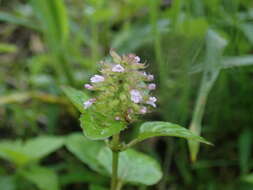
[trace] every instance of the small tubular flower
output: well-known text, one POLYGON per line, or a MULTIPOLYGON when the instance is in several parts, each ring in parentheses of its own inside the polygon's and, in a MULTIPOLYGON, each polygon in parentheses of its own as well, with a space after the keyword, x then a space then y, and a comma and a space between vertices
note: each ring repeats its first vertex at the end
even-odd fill
POLYGON ((97 99, 93 98, 91 99, 87 100, 89 101, 84 102, 84 109, 86 109, 90 107, 96 100, 97 99))
POLYGON ((156 84, 152 83, 148 85, 148 89, 151 90, 155 90, 156 88, 156 84))
POLYGON ((92 90, 93 88, 93 86, 89 84, 85 84, 84 87, 89 90, 92 90))
POLYGON ((146 103, 154 107, 156 107, 155 101, 156 102, 157 101, 156 97, 149 97, 148 101, 146 103))
POLYGON ((142 101, 142 97, 141 93, 137 90, 133 89, 135 90, 132 90, 130 91, 131 99, 134 103, 140 103, 142 101))
POLYGON ((124 72, 125 70, 120 64, 116 64, 118 65, 115 65, 112 69, 113 72, 124 72))
POLYGON ((93 75, 95 76, 91 77, 90 81, 93 83, 97 83, 102 82, 105 80, 103 76, 99 75, 93 75))

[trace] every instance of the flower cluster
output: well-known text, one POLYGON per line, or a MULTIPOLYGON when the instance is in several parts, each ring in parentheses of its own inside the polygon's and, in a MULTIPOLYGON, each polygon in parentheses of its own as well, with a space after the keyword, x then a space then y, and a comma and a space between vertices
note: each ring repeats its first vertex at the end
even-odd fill
POLYGON ((156 89, 156 85, 152 81, 154 80, 154 76, 143 71, 145 69, 146 65, 140 62, 140 57, 133 54, 131 54, 120 56, 115 52, 111 50, 110 53, 112 57, 113 61, 111 62, 100 62, 101 68, 100 75, 95 75, 90 78, 90 84, 85 84, 84 87, 89 90, 96 92, 96 97, 90 99, 84 103, 84 109, 90 110, 108 117, 113 117, 116 121, 131 122, 137 119, 138 115, 148 113, 152 107, 155 108, 157 99, 153 96, 150 96, 150 92, 156 89))

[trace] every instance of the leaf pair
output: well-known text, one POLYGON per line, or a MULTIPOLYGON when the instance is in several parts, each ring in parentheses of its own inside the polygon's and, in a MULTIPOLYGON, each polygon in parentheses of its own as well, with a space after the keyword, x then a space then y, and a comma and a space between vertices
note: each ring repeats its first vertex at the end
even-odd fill
MULTIPOLYGON (((125 183, 135 183, 147 185, 151 185, 157 183, 160 179, 162 175, 160 166, 158 162, 152 158, 142 153, 136 151, 132 149, 127 149, 129 150, 124 151, 119 154, 119 178, 125 183)), ((98 141, 91 141, 86 138, 81 134, 72 134, 67 138, 66 145, 69 151, 73 153, 77 157, 86 164, 92 169, 104 175, 110 175, 112 166, 112 153, 110 149, 106 147, 102 142, 98 141)))

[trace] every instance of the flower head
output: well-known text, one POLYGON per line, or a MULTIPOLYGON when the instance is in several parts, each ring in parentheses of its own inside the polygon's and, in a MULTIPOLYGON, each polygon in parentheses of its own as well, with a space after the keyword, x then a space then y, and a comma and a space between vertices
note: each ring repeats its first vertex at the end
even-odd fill
POLYGON ((90 81, 93 83, 97 83, 102 82, 104 81, 104 77, 100 75, 93 75, 95 76, 91 77, 90 81))
POLYGON ((120 64, 116 64, 118 65, 115 65, 112 69, 113 72, 124 72, 125 70, 120 64))
POLYGON ((84 108, 87 109, 88 108, 106 117, 111 118, 116 121, 130 123, 138 119, 139 115, 148 113, 152 107, 156 107, 156 98, 151 95, 151 91, 155 89, 156 85, 153 83, 147 84, 148 81, 152 81, 154 78, 154 76, 145 72, 146 65, 140 62, 140 57, 133 54, 122 55, 118 55, 115 51, 111 50, 110 53, 112 57, 112 61, 109 62, 107 61, 100 62, 100 73, 93 76, 90 80, 92 84, 86 84, 84 85, 86 89, 94 91, 96 97, 84 102, 84 108))

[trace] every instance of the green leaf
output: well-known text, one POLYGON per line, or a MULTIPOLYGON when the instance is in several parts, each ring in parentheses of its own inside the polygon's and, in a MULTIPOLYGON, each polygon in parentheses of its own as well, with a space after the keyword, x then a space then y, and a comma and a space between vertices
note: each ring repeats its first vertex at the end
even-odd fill
POLYGON ((248 183, 249 183, 253 184, 253 173, 251 173, 247 175, 242 177, 242 180, 248 183))
POLYGON ((72 153, 78 158, 86 164, 92 169, 100 173, 104 174, 106 173, 104 169, 101 165, 97 160, 97 157, 100 150, 104 145, 104 143, 96 141, 92 141, 84 137, 84 135, 80 133, 74 133, 76 134, 71 134, 71 135, 67 137, 66 144, 67 149, 72 153))
POLYGON ((53 171, 47 168, 39 166, 32 166, 34 167, 24 169, 21 171, 21 175, 31 182, 35 184, 40 190, 57 190, 59 189, 58 178, 57 174, 53 171))
MULTIPOLYGON (((155 184, 161 179, 162 175, 161 169, 157 161, 150 157, 142 153, 136 151, 132 149, 127 150, 119 153, 119 167, 118 174, 120 179, 124 182, 132 183, 137 184, 151 185, 155 184)), ((98 158, 99 162, 103 165, 110 174, 112 173, 112 153, 110 149, 106 147, 100 151, 98 158)))
POLYGON ((87 100, 88 100, 88 96, 84 93, 82 91, 78 90, 75 89, 70 87, 65 86, 63 87, 62 88, 62 89, 65 94, 70 100, 77 109, 82 113, 86 112, 85 111, 83 107, 83 103, 87 100))
POLYGON ((15 53, 17 50, 17 46, 10 44, 4 43, 0 43, 0 53, 15 53))
POLYGON ((86 137, 93 140, 102 140, 107 138, 113 135, 118 133, 125 128, 125 123, 121 122, 122 121, 117 121, 113 118, 109 118, 101 115, 98 113, 92 113, 88 112, 86 113, 81 115, 80 122, 81 120, 81 126, 86 137))
POLYGON ((14 141, 9 141, 5 140, 7 141, 1 141, 0 144, 0 157, 14 163, 18 166, 19 166, 23 165, 29 161, 30 157, 23 152, 23 146, 22 141, 18 140, 14 141))
POLYGON ((0 176, 0 189, 3 190, 15 190, 16 188, 15 180, 13 176, 0 176))
POLYGON ((67 14, 65 5, 63 0, 30 0, 31 4, 36 15, 40 21, 43 28, 44 34, 49 43, 53 46, 60 48, 67 39, 68 38, 69 30, 68 16, 67 14))
POLYGON ((253 65, 253 56, 251 55, 245 55, 241 56, 235 56, 227 57, 223 58, 222 63, 223 68, 228 68, 242 66, 249 66, 253 65))
POLYGON ((110 189, 97 185, 92 185, 94 184, 90 185, 89 190, 108 190, 110 189))
POLYGON ((61 137, 41 136, 39 137, 33 138, 25 142, 21 141, 22 140, 10 141, 1 141, 0 144, 0 157, 14 163, 18 166, 21 166, 26 164, 32 161, 36 161, 41 159, 49 154, 53 152, 62 146, 65 140, 61 137))
MULTIPOLYGON (((208 96, 219 74, 222 67, 222 61, 221 63, 223 51, 227 44, 227 42, 224 38, 214 31, 210 30, 209 30, 207 34, 206 41, 206 46, 205 59, 203 67, 203 74, 199 91, 197 99, 195 106, 192 120, 190 126, 190 131, 197 135, 201 135, 202 125, 202 119, 204 114, 206 102, 207 102, 208 96)), ((190 154, 191 160, 194 161, 196 160, 199 149, 199 142, 195 141, 189 140, 188 145, 189 143, 190 154)))
POLYGON ((35 23, 32 22, 32 19, 25 18, 24 16, 8 13, 9 12, 0 11, 0 21, 7 22, 13 24, 24 26, 30 28, 34 30, 39 31, 41 30, 40 26, 35 24, 35 23))
POLYGON ((240 135, 238 141, 239 159, 240 166, 241 172, 245 174, 246 173, 249 171, 250 167, 250 161, 252 149, 252 134, 251 130, 247 129, 245 129, 240 135))
POLYGON ((208 144, 211 144, 203 138, 197 135, 196 135, 189 130, 176 124, 175 124, 168 122, 154 121, 156 122, 146 122, 143 124, 142 124, 140 128, 137 136, 135 140, 133 142, 132 140, 132 145, 144 140, 150 138, 158 136, 171 136, 183 138, 190 140, 191 140, 208 144))
POLYGON ((33 138, 29 140, 25 143, 23 147, 23 151, 25 154, 30 156, 32 160, 38 160, 43 158, 50 154, 58 149, 63 146, 64 142, 65 139, 63 137, 51 136, 38 136, 40 137, 33 138))

